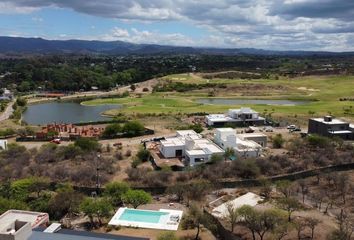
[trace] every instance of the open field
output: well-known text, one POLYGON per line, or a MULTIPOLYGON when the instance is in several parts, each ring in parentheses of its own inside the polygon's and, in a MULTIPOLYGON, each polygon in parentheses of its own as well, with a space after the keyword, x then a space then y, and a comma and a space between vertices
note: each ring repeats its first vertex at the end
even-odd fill
POLYGON ((349 97, 353 98, 354 94, 354 76, 315 76, 296 78, 289 78, 281 77, 278 79, 254 79, 250 80, 244 79, 205 79, 196 74, 179 74, 165 77, 158 80, 159 83, 177 82, 201 84, 208 83, 226 84, 227 88, 207 89, 201 89, 184 92, 168 92, 152 93, 137 97, 106 99, 100 99, 82 102, 87 105, 110 104, 122 104, 125 108, 107 111, 105 114, 113 116, 121 112, 129 114, 146 113, 167 113, 171 114, 184 113, 206 112, 211 113, 223 112, 230 108, 237 108, 241 105, 210 105, 198 103, 194 101, 199 98, 207 98, 210 91, 214 91, 214 97, 219 98, 258 99, 278 99, 301 100, 310 100, 308 104, 293 106, 257 104, 258 105, 246 104, 251 107, 262 113, 266 110, 276 116, 287 118, 306 118, 311 115, 316 116, 321 116, 327 114, 332 114, 338 117, 344 117, 350 119, 354 119, 354 112, 353 108, 354 102, 350 101, 340 101, 339 98, 349 97), (345 113, 345 109, 350 110, 349 114, 345 113))

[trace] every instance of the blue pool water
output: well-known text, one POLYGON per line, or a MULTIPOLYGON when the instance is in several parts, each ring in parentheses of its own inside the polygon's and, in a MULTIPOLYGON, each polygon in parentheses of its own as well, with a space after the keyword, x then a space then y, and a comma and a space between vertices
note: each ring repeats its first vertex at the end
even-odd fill
POLYGON ((140 210, 130 209, 125 209, 121 216, 120 215, 119 220, 131 221, 136 222, 158 223, 159 223, 160 219, 161 216, 169 214, 165 212, 151 211, 140 210))

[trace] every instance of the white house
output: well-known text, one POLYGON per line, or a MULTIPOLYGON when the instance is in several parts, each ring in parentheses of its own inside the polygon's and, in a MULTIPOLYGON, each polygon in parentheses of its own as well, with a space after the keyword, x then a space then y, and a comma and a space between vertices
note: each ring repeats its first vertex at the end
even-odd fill
POLYGON ((240 138, 242 140, 248 140, 253 141, 262 146, 263 147, 267 147, 267 135, 266 135, 262 133, 247 133, 245 134, 238 134, 238 138, 240 138))
POLYGON ((7 141, 8 140, 0 140, 0 150, 7 150, 7 145, 8 147, 7 141))
POLYGON ((227 114, 211 114, 206 116, 206 120, 205 121, 208 126, 222 126, 226 124, 227 123, 229 123, 237 125, 263 125, 265 121, 265 119, 264 118, 259 116, 259 113, 251 109, 252 108, 242 107, 244 108, 236 109, 230 109, 227 114))
MULTIPOLYGON (((237 135, 235 130, 231 128, 218 128, 220 129, 216 129, 216 132, 214 138, 214 142, 218 145, 223 149, 225 150, 228 148, 232 148, 235 152, 236 156, 241 157, 247 158, 258 157, 262 152, 263 146, 256 142, 257 141, 249 140, 246 133, 241 136, 237 135)), ((249 137, 252 138, 252 136, 249 137)))
POLYGON ((160 151, 162 155, 166 158, 176 158, 174 157, 184 158, 187 164, 192 166, 209 161, 213 154, 218 154, 222 155, 225 151, 211 141, 202 137, 201 135, 192 130, 184 130, 182 131, 177 131, 176 137, 168 138, 160 141, 160 151))

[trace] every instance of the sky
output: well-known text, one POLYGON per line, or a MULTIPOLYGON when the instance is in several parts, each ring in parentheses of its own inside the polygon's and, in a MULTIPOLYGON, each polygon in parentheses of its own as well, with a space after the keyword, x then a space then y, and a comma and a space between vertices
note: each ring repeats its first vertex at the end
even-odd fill
POLYGON ((89 0, 0 0, 0 36, 41 37, 47 39, 77 39, 111 41, 119 40, 137 43, 150 43, 166 45, 209 47, 232 48, 260 48, 270 50, 305 50, 338 51, 354 51, 354 0, 99 0, 95 1, 89 0))

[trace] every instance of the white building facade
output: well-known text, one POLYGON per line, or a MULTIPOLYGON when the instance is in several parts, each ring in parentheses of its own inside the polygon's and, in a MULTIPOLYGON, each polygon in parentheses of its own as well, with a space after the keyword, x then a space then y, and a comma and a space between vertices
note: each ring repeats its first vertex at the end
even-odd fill
POLYGON ((0 151, 3 150, 7 150, 8 146, 8 144, 7 140, 0 140, 0 151))
MULTIPOLYGON (((258 157, 262 154, 263 147, 262 145, 253 140, 248 139, 248 134, 243 134, 240 136, 237 135, 235 130, 231 128, 218 128, 215 133, 214 142, 224 150, 230 148, 234 150, 237 157, 248 158, 253 158, 258 157)), ((262 139, 263 145, 266 145, 266 136, 262 134, 257 134, 257 140, 258 139, 262 139)), ((250 134, 249 138, 255 137, 256 135, 252 135, 250 134)))
POLYGON ((265 118, 259 116, 259 113, 251 109, 252 108, 242 107, 244 108, 236 109, 230 109, 227 114, 213 114, 207 115, 205 121, 208 126, 222 126, 228 123, 238 125, 248 125, 246 126, 255 125, 264 125, 265 121, 265 118))
POLYGON ((204 138, 199 134, 192 130, 185 130, 183 131, 177 131, 176 136, 177 137, 167 138, 164 140, 160 141, 160 151, 162 155, 166 158, 184 158, 187 165, 192 166, 210 161, 212 155, 215 154, 224 155, 224 150, 209 140, 204 138))

